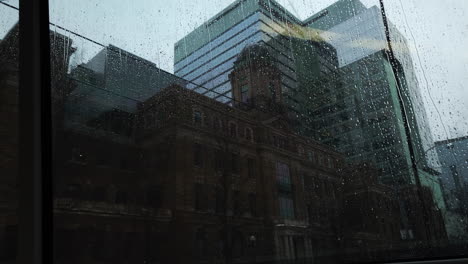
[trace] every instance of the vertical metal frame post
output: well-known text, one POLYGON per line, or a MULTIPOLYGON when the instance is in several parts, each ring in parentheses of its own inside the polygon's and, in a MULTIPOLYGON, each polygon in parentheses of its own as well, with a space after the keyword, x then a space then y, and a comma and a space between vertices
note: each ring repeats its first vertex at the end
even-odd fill
POLYGON ((45 235, 52 225, 51 156, 52 131, 51 126, 51 109, 49 31, 48 0, 33 1, 21 0, 19 4, 19 82, 18 102, 19 106, 19 178, 18 241, 17 263, 31 264, 52 263, 52 245, 50 241, 51 236, 45 235))

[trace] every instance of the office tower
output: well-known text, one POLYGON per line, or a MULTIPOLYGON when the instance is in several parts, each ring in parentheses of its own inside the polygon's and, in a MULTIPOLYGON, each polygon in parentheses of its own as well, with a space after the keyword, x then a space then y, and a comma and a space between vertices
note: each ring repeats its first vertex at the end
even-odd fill
POLYGON ((229 102, 232 97, 228 74, 232 71, 235 58, 245 46, 260 42, 266 43, 275 58, 282 73, 282 86, 286 104, 298 106, 291 94, 297 89, 297 78, 294 68, 294 55, 291 50, 293 44, 288 37, 293 34, 287 25, 300 25, 302 22, 274 1, 260 0, 238 0, 176 43, 175 48, 174 70, 176 75, 192 82, 187 87, 223 102, 229 102))
POLYGON ((319 138, 324 142, 328 142, 343 152, 352 160, 369 160, 382 170, 381 182, 398 186, 417 183, 415 172, 412 166, 416 165, 419 179, 422 185, 427 186, 432 190, 438 207, 444 211, 445 206, 440 185, 437 177, 439 164, 437 154, 433 149, 433 141, 416 76, 406 40, 393 24, 389 23, 389 32, 396 59, 396 77, 387 54, 387 43, 381 11, 377 6, 367 8, 357 0, 341 0, 319 12, 305 21, 304 25, 317 31, 321 37, 336 49, 339 67, 338 73, 339 77, 325 78, 326 85, 315 85, 316 90, 311 91, 312 95, 319 94, 325 99, 316 99, 312 101, 326 102, 315 114, 320 129, 319 138), (414 161, 411 160, 409 145, 411 143, 415 154, 414 161), (405 129, 405 121, 409 127, 410 135, 405 129), (403 111, 408 119, 404 120, 403 111), (400 88, 396 78, 399 78, 400 88))
MULTIPOLYGON (((319 12, 304 22, 305 25, 318 31, 325 41, 329 42, 336 50, 338 58, 339 66, 345 76, 345 84, 351 86, 355 85, 362 92, 374 93, 373 97, 377 99, 376 105, 387 102, 395 104, 393 111, 397 117, 402 110, 397 108, 398 93, 401 93, 402 104, 406 113, 411 133, 411 137, 418 167, 429 171, 439 167, 437 155, 431 148, 433 144, 432 135, 427 121, 427 117, 420 92, 418 81, 415 75, 413 64, 408 47, 407 41, 396 28, 393 24, 389 23, 389 31, 390 37, 397 62, 397 77, 392 73, 386 53, 376 54, 387 49, 387 43, 383 21, 380 8, 376 6, 367 8, 357 0, 341 0, 319 12), (375 82, 379 79, 395 86, 391 95, 387 93, 392 89, 381 89, 381 85, 387 87, 387 83, 375 82), (401 87, 396 89, 396 77, 400 80, 401 87), (383 64, 386 70, 378 72, 383 64), (362 86, 368 81, 366 89, 362 86), (368 59, 371 55, 375 59, 368 59)), ((403 117, 398 117, 401 123, 403 117)), ((404 133, 399 137, 406 137, 404 133)))
POLYGON ((177 42, 175 48, 174 70, 176 75, 190 82, 187 87, 197 92, 225 103, 230 103, 232 99, 232 88, 227 75, 232 71, 237 56, 244 47, 257 43, 264 43, 269 50, 281 72, 282 93, 291 118, 296 119, 297 123, 305 123, 304 95, 298 85, 302 80, 297 76, 297 72, 307 67, 314 68, 314 74, 330 72, 337 67, 337 60, 332 47, 325 42, 314 39, 310 32, 302 32, 302 22, 276 2, 268 0, 238 0, 177 42))
POLYGON ((358 0, 341 0, 304 21, 299 20, 274 1, 237 1, 196 29, 175 44, 175 74, 192 82, 187 87, 205 95, 226 102, 230 101, 231 89, 227 76, 232 70, 234 61, 243 47, 256 42, 264 42, 275 58, 281 73, 282 91, 285 103, 290 111, 290 116, 297 119, 296 132, 310 136, 335 147, 346 154, 353 161, 372 161, 381 171, 380 182, 399 186, 417 183, 413 162, 418 166, 417 173, 422 184, 432 189, 439 208, 444 207, 440 186, 436 178, 437 156, 431 149, 432 139, 408 48, 405 39, 390 22, 389 28, 398 64, 396 77, 385 52, 386 46, 385 30, 379 7, 367 8, 358 0), (411 142, 416 156, 412 162, 409 146, 411 142), (403 110, 407 117, 410 135, 406 131, 403 110), (402 87, 397 86, 397 77, 402 87))

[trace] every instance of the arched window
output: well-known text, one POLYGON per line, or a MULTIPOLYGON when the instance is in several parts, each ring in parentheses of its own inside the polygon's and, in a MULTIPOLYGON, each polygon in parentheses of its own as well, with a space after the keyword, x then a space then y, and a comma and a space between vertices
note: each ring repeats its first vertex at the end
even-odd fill
POLYGON ((253 132, 251 128, 247 127, 245 129, 245 139, 249 141, 253 141, 253 132))

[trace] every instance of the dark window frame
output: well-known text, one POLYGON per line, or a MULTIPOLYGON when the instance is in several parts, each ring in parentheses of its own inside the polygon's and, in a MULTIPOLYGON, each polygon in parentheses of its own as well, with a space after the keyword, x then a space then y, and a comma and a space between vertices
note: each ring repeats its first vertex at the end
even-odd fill
POLYGON ((21 187, 19 199, 18 220, 18 240, 17 263, 53 263, 52 237, 43 234, 51 234, 53 229, 53 213, 52 208, 53 200, 52 185, 52 127, 50 77, 49 1, 19 1, 19 55, 19 89, 18 93, 19 113, 19 165, 18 181, 21 187))

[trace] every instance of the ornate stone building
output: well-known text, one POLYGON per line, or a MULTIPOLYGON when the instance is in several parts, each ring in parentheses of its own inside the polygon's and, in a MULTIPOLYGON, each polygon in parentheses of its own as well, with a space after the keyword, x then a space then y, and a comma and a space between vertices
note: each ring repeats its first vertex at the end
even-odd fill
POLYGON ((303 259, 326 254, 327 249, 332 253, 336 239, 333 225, 337 220, 339 187, 341 183, 340 172, 344 165, 342 156, 331 149, 296 134, 290 128, 281 100, 279 74, 262 47, 253 46, 241 53, 236 64, 236 70, 230 75, 234 93, 232 107, 178 86, 169 87, 140 105, 137 120, 140 125, 136 139, 146 153, 157 166, 153 175, 159 175, 160 187, 164 192, 162 206, 172 211, 176 221, 170 234, 180 233, 180 238, 172 241, 174 247, 186 253, 180 256, 182 262, 191 261, 195 255, 206 260, 214 256, 226 256, 234 262, 248 262, 254 260, 261 262, 290 259, 303 259), (200 248, 193 248, 194 240, 200 248))

